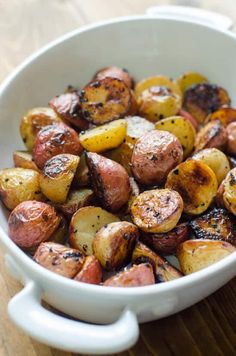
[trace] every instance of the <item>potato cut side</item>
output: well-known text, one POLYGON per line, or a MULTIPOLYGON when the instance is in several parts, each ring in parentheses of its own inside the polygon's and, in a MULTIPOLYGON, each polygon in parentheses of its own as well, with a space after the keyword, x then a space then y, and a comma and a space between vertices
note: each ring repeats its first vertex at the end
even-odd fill
POLYGON ((219 110, 215 111, 209 115, 206 119, 206 122, 218 120, 216 121, 220 121, 223 126, 226 126, 232 122, 236 121, 236 109, 228 107, 223 107, 225 108, 220 108, 219 110))
POLYGON ((178 84, 171 80, 169 77, 160 75, 159 76, 155 76, 146 78, 136 84, 135 89, 135 95, 138 101, 144 91, 152 87, 164 87, 169 89, 175 94, 176 94, 181 97, 181 91, 178 84))
POLYGON ((208 79, 206 77, 199 73, 195 72, 187 72, 178 77, 176 81, 183 94, 187 89, 193 85, 204 83, 208 82, 208 79))
POLYGON ((40 171, 33 160, 32 155, 29 151, 15 151, 13 154, 13 158, 15 167, 18 167, 28 169, 32 169, 36 171, 40 171))
POLYGON ((223 188, 223 202, 225 206, 232 214, 236 215, 236 168, 234 168, 228 173, 224 181, 223 188))
POLYGON ((195 151, 198 151, 207 148, 217 148, 223 151, 226 146, 228 138, 227 132, 225 128, 221 123, 220 121, 211 121, 201 128, 199 132, 197 133, 195 141, 195 151))
POLYGON ((82 189, 72 190, 70 191, 66 200, 65 203, 61 204, 57 204, 56 207, 63 213, 67 216, 70 217, 79 209, 85 206, 91 205, 94 195, 93 191, 90 189, 84 188, 80 188, 82 189))
POLYGON ((69 242, 71 246, 80 250, 87 255, 92 255, 93 253, 92 245, 96 232, 101 228, 107 224, 114 222, 120 221, 120 219, 116 216, 99 207, 89 206, 88 207, 84 207, 78 210, 73 216, 71 220, 69 231, 69 242))

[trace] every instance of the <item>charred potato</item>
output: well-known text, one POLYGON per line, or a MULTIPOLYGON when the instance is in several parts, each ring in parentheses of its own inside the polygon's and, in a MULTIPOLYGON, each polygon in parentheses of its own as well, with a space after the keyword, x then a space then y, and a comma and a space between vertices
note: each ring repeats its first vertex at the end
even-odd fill
POLYGON ((74 278, 74 280, 81 282, 92 284, 100 284, 102 280, 102 270, 101 266, 99 262, 95 256, 91 255, 92 256, 87 256, 81 270, 79 272, 74 278))
POLYGON ((226 127, 227 139, 227 152, 233 155, 236 155, 236 122, 232 122, 226 127))
POLYGON ((60 223, 60 218, 53 207, 45 203, 40 202, 36 201, 26 201, 19 204, 11 213, 9 217, 8 223, 9 229, 9 235, 12 240, 20 247, 27 250, 38 246, 42 242, 48 240, 57 229, 60 223))
POLYGON ((197 84, 206 83, 208 82, 208 79, 199 73, 195 72, 186 72, 177 78, 176 82, 181 90, 181 91, 184 96, 185 91, 192 86, 197 84))
POLYGON ((134 199, 131 209, 132 218, 135 224, 142 230, 146 232, 153 233, 162 233, 167 232, 173 229, 177 224, 181 216, 183 209, 183 201, 179 193, 173 190, 165 189, 156 189, 143 192, 138 197, 134 199))
POLYGON ((86 206, 91 205, 92 202, 94 197, 93 191, 91 189, 81 188, 82 189, 72 190, 70 191, 65 202, 61 204, 56 205, 57 208, 63 213, 67 216, 70 217, 79 209, 86 206))
POLYGON ((40 184, 41 190, 46 197, 53 202, 58 203, 63 203, 66 201, 69 190, 77 168, 79 161, 79 157, 74 155, 68 154, 62 154, 55 156, 46 162, 42 174, 40 178, 40 184))
POLYGON ((224 241, 204 240, 188 240, 179 246, 177 253, 177 256, 182 270, 185 275, 191 274, 211 265, 212 264, 222 259, 230 254, 235 251, 236 251, 235 247, 228 243, 224 241))
POLYGON ((197 151, 201 150, 205 148, 217 148, 222 150, 226 146, 227 140, 228 139, 226 130, 222 125, 220 121, 213 121, 208 123, 204 126, 201 129, 197 134, 195 141, 195 150, 197 151))
POLYGON ((45 242, 40 244, 34 256, 34 260, 39 264, 49 270, 62 276, 69 278, 73 278, 81 269, 84 261, 84 257, 81 251, 67 247, 63 245, 51 242, 45 242))
POLYGON ((208 166, 203 162, 191 159, 182 163, 169 173, 165 186, 169 189, 173 189, 178 192, 181 196, 184 202, 184 212, 191 215, 197 215, 202 213, 208 208, 216 194, 218 186, 217 180, 215 174, 209 166, 208 166))
POLYGON ((53 109, 45 107, 39 107, 31 110, 22 118, 20 126, 20 133, 23 141, 28 150, 32 150, 34 146, 37 134, 43 127, 57 123, 61 122, 61 120, 57 115, 53 109))
POLYGON ((131 255, 135 242, 139 235, 138 228, 134 225, 130 223, 125 221, 115 222, 106 225, 101 228, 96 234, 93 240, 92 245, 94 253, 97 258, 101 264, 106 270, 110 271, 118 269, 126 263, 127 263, 131 255))
POLYGON ((36 171, 40 171, 33 160, 32 154, 28 151, 15 151, 13 154, 13 158, 15 167, 23 168, 28 169, 32 169, 36 171))
POLYGON ((24 201, 31 200, 41 200, 42 196, 40 186, 40 177, 39 173, 34 170, 30 169, 16 168, 11 168, 7 169, 0 170, 0 198, 6 207, 10 210, 14 209, 17 205, 24 201))
POLYGON ((93 255, 92 244, 93 240, 97 231, 105 225, 113 222, 120 221, 118 217, 106 211, 99 207, 90 206, 84 207, 79 209, 72 217, 70 224, 69 231, 69 242, 71 246, 78 249, 82 251, 87 255, 93 255))
POLYGON ((62 214, 58 214, 60 218, 60 222, 58 227, 56 231, 52 234, 48 241, 49 241, 61 244, 66 244, 67 242, 69 233, 68 232, 68 224, 66 219, 62 214))
POLYGON ((132 88, 134 83, 133 79, 130 75, 128 71, 125 69, 120 68, 115 66, 110 66, 112 67, 108 67, 101 69, 95 73, 94 78, 93 76, 93 81, 99 80, 103 79, 107 77, 116 78, 122 81, 126 84, 127 87, 132 88))
POLYGON ((109 211, 116 212, 123 206, 127 203, 130 195, 130 184, 128 175, 124 168, 120 165, 118 163, 94 153, 89 152, 87 155, 87 162, 91 178, 92 187, 102 206, 109 211))
POLYGON ((236 215, 236 168, 234 168, 228 173, 224 181, 223 187, 223 201, 224 205, 232 214, 236 215))
POLYGON ((220 121, 223 126, 225 127, 232 122, 236 121, 236 109, 235 109, 228 107, 223 107, 216 111, 215 111, 209 115, 206 119, 206 122, 213 121, 220 121))

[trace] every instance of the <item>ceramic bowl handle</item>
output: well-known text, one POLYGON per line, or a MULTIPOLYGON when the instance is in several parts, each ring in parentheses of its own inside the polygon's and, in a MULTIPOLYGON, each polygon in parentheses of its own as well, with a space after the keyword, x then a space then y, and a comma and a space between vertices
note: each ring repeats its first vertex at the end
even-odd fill
POLYGON ((210 25, 215 28, 223 30, 227 30, 231 28, 233 23, 231 19, 227 16, 214 12, 198 8, 181 6, 165 6, 159 5, 161 6, 156 6, 150 7, 146 10, 146 14, 151 15, 155 15, 160 18, 166 17, 174 19, 189 20, 193 22, 210 25))
POLYGON ((29 281, 21 292, 12 298, 8 305, 8 311, 11 318, 17 326, 24 330, 27 334, 41 342, 53 347, 68 351, 90 354, 108 354, 120 352, 133 346, 137 340, 139 335, 139 329, 137 319, 135 313, 127 309, 123 311, 119 319, 112 324, 106 325, 96 325, 78 321, 71 320, 65 317, 57 315, 41 306, 41 298, 42 290, 33 281, 29 281))

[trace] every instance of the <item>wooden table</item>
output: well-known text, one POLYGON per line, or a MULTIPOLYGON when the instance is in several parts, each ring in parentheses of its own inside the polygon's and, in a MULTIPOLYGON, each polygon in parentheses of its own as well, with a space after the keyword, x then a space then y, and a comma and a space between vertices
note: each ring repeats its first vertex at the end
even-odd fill
MULTIPOLYGON (((41 46, 66 32, 88 23, 112 17, 135 14, 142 14, 148 6, 156 4, 189 5, 218 11, 230 16, 236 21, 236 11, 235 0, 183 0, 175 1, 155 0, 32 0, 0 0, 0 41, 1 45, 0 68, 0 80, 4 79, 10 71, 26 57, 41 46)), ((155 355, 167 356, 172 355, 208 355, 236 355, 236 278, 213 295, 194 306, 176 315, 157 321, 141 325, 141 333, 138 343, 130 350, 119 355, 138 355, 142 356, 155 355)), ((3 262, 3 255, 0 251, 0 355, 19 356, 64 356, 72 354, 50 348, 31 339, 13 325, 7 315, 7 304, 10 298, 21 289, 21 285, 8 275, 3 262)))

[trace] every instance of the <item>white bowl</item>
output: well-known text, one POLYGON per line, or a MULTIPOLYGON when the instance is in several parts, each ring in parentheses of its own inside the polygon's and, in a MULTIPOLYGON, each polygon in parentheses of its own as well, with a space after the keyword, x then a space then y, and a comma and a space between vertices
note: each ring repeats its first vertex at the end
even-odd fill
MULTIPOLYGON (((175 77, 184 72, 191 70, 201 72, 214 82, 227 88, 235 106, 236 78, 236 38, 233 34, 186 21, 177 21, 169 19, 159 19, 149 16, 118 19, 80 29, 61 38, 37 53, 19 67, 3 84, 0 91, 0 167, 12 166, 12 152, 22 146, 19 131, 19 119, 29 108, 46 105, 51 97, 62 92, 68 84, 84 85, 98 68, 113 65, 128 68, 137 80, 156 74, 164 74, 175 77)), ((9 302, 9 314, 16 324, 34 338, 49 345, 69 351, 85 353, 102 354, 121 351, 133 345, 138 337, 138 322, 151 321, 177 312, 197 302, 216 290, 236 275, 236 253, 205 269, 193 274, 171 282, 138 288, 117 288, 96 286, 76 282, 57 275, 41 267, 28 258, 7 236, 7 223, 5 209, 0 210, 0 240, 6 251, 6 261, 13 274, 25 284, 25 288, 9 302), (40 304, 41 297, 56 308, 65 313, 93 324, 70 320, 46 310, 40 304), (94 325, 94 323, 111 324, 107 325, 94 325)))

